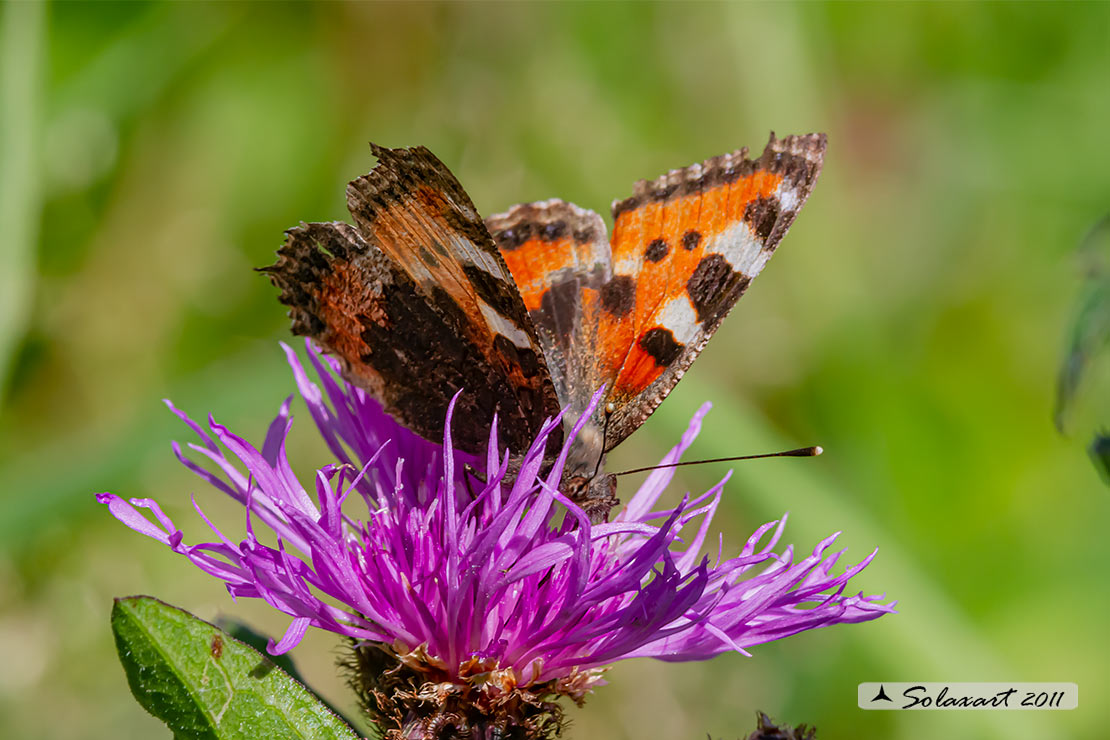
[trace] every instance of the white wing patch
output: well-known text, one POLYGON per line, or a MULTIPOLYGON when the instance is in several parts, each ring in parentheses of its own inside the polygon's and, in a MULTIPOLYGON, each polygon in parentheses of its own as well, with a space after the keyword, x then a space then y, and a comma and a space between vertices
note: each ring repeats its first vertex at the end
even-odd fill
POLYGON ((526 333, 512 322, 503 316, 495 309, 479 298, 477 302, 484 319, 493 332, 504 336, 517 346, 523 349, 534 349, 534 345, 526 333))
POLYGON ((780 212, 790 212, 795 211, 798 206, 799 196, 798 191, 784 182, 780 184, 776 192, 776 195, 780 205, 780 212))
POLYGON ((769 257, 768 253, 764 251, 762 242, 756 238, 747 224, 743 222, 739 222, 724 230, 707 245, 706 252, 720 254, 734 270, 750 278, 755 277, 762 269, 769 257))
POLYGON ((668 301, 657 315, 659 324, 671 331, 677 341, 682 344, 686 344, 693 339, 699 328, 699 321, 695 309, 686 293, 682 293, 668 301))

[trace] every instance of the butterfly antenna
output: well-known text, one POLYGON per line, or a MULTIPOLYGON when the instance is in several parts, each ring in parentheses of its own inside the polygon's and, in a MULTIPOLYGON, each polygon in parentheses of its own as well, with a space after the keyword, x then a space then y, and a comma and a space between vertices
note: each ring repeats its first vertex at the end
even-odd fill
POLYGON ((604 458, 607 438, 607 434, 610 420, 615 410, 613 403, 606 403, 604 410, 605 416, 605 423, 603 429, 603 435, 600 452, 591 478, 596 478, 600 470, 603 458, 604 458))
POLYGON ((819 445, 778 452, 700 460, 650 466, 623 471, 613 474, 619 476, 661 469, 692 465, 759 459, 777 457, 812 457, 822 454, 823 450, 819 445))

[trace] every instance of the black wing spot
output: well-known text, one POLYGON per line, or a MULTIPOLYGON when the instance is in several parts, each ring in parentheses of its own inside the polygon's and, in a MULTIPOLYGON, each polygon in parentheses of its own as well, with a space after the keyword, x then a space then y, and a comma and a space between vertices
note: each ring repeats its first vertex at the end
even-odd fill
POLYGON ((722 254, 709 254, 700 261, 687 283, 687 292, 696 311, 699 322, 704 323, 721 318, 750 283, 749 277, 733 269, 722 254))
POLYGON ((651 356, 658 366, 667 367, 680 356, 685 347, 676 341, 672 332, 668 328, 656 327, 644 333, 640 338, 638 344, 643 349, 651 356))
POLYGON ((533 234, 532 223, 524 222, 510 228, 502 231, 496 235, 496 241, 497 245, 500 249, 509 250, 517 249, 532 238, 533 234))
POLYGON ((779 205, 776 199, 767 197, 760 197, 747 204, 744 215, 744 220, 761 241, 766 241, 774 228, 779 216, 779 205))
POLYGON ((702 235, 698 231, 690 230, 682 236, 682 242, 684 249, 691 251, 697 248, 701 241, 702 235))
POLYGON ((662 260, 669 253, 669 248, 665 240, 661 238, 656 238, 649 243, 644 253, 644 258, 652 262, 656 263, 662 260))
POLYGON ((540 236, 544 241, 555 241, 560 239, 567 233, 567 223, 561 219, 553 222, 543 225, 540 236))
POLYGON ((609 313, 619 318, 627 315, 633 306, 635 295, 635 283, 631 277, 624 275, 617 275, 601 287, 600 296, 603 309, 609 313))

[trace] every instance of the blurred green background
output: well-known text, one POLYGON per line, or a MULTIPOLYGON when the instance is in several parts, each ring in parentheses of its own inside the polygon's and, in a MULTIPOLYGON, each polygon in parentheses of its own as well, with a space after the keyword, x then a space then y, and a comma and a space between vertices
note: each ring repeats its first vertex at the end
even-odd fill
MULTIPOLYGON (((253 603, 232 604, 220 586, 156 543, 124 529, 93 501, 95 491, 158 497, 195 542, 206 532, 190 510, 190 492, 225 524, 242 518, 174 463, 168 441, 189 437, 159 402, 163 397, 257 439, 293 384, 276 342, 287 337, 287 322, 269 283, 250 268, 269 263, 285 229, 301 220, 345 219, 343 184, 372 165, 366 142, 428 146, 453 169, 486 215, 523 201, 559 196, 604 213, 635 181, 745 145, 760 150, 768 135, 827 131, 830 143, 823 179, 780 251, 668 402, 613 458, 612 469, 648 463, 674 441, 699 402, 717 404, 692 455, 708 458, 819 442, 823 458, 743 463, 729 485, 718 526, 736 547, 757 524, 791 511, 785 538, 804 550, 837 529, 852 563, 877 546, 880 556, 855 586, 898 599, 900 613, 877 622, 822 630, 702 664, 624 663, 573 721, 572 738, 735 738, 752 730, 756 708, 784 721, 816 723, 821 738, 1103 738, 1107 733, 1110 498, 1082 451, 1087 437, 1060 438, 1050 423, 1054 376, 1080 282, 1073 251, 1086 230, 1110 208, 1110 4, 587 4, 11 4, 3 6, 0 89, 0 361, 4 369, 0 451, 0 736, 49 738, 162 737, 166 730, 131 700, 108 628, 112 596, 148 592, 209 618, 228 613, 278 633, 286 621, 253 603), (1073 712, 862 712, 855 707, 856 683, 877 680, 1076 681, 1081 707, 1073 712)), ((337 641, 315 633, 294 654, 312 684, 343 707, 351 704, 333 669, 337 641)), ((306 472, 327 460, 301 406, 293 462, 306 472)), ((686 471, 672 491, 703 490, 725 472, 712 466, 686 471)))

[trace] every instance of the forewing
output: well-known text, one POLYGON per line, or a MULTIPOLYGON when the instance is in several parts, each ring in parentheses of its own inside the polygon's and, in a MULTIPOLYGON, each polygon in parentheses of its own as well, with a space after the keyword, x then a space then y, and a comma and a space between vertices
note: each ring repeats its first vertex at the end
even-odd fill
POLYGON ((358 228, 342 224, 308 224, 289 231, 276 264, 267 270, 291 309, 295 332, 309 335, 340 358, 346 378, 372 392, 392 415, 425 438, 441 441, 447 404, 456 391, 463 389, 456 414, 455 443, 469 453, 484 450, 493 413, 499 413, 500 440, 516 453, 527 449, 544 419, 557 413, 560 407, 536 335, 510 274, 465 192, 444 165, 425 149, 395 150, 373 147, 381 162, 372 172, 348 185, 348 203, 358 228))
POLYGON ((759 159, 748 159, 746 148, 636 185, 633 197, 613 203, 612 264, 611 285, 624 284, 632 294, 624 303, 625 311, 602 313, 597 333, 603 340, 597 351, 597 376, 615 378, 608 400, 614 408, 606 441, 607 450, 617 445, 641 424, 672 389, 774 251, 810 193, 820 171, 827 142, 824 133, 775 139, 774 134, 759 159))

